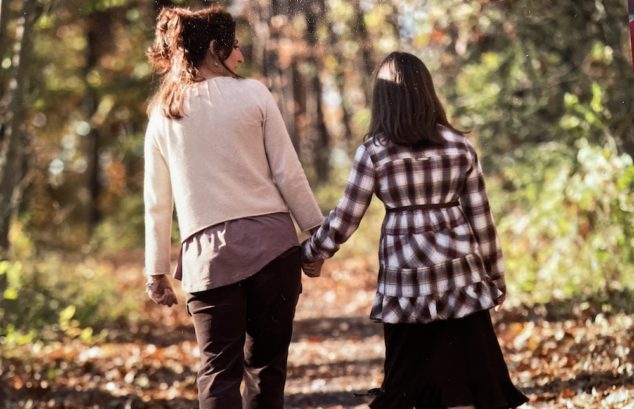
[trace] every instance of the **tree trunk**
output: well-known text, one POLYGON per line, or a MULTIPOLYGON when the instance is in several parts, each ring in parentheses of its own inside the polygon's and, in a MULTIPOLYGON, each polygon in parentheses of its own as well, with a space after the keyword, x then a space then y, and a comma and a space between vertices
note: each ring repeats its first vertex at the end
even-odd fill
POLYGON ((310 157, 311 151, 307 145, 305 138, 302 138, 302 135, 306 135, 306 114, 307 110, 306 101, 306 87, 305 80, 299 69, 299 63, 296 58, 294 58, 290 68, 292 79, 293 121, 293 128, 295 135, 295 142, 298 149, 298 154, 301 159, 310 157))
MULTIPOLYGON (((619 16, 622 12, 614 1, 611 3, 605 0, 601 1, 605 12, 605 16, 598 25, 599 31, 604 40, 604 43, 609 46, 614 50, 618 50, 621 45, 629 43, 632 56, 634 56, 634 43, 630 42, 631 35, 628 30, 621 30, 619 26, 610 22, 619 21, 619 16)), ((610 73, 616 73, 617 78, 630 78, 629 84, 633 84, 631 73, 633 60, 627 53, 614 53, 614 60, 610 67, 610 73)), ((620 127, 609 124, 608 126, 618 139, 620 149, 630 155, 634 155, 634 138, 631 137, 631 126, 632 120, 630 120, 630 126, 620 127)), ((625 108, 625 104, 614 103, 620 99, 617 97, 612 97, 610 101, 606 101, 606 107, 615 116, 631 117, 631 103, 629 109, 625 108)), ((627 97, 633 87, 629 86, 618 90, 621 93, 622 99, 627 97)), ((634 9, 629 8, 630 17, 634 12, 634 9)), ((630 0, 629 5, 633 2, 630 0)))
POLYGON ((252 4, 250 16, 250 24, 254 32, 253 42, 251 50, 251 59, 254 65, 260 68, 262 75, 266 76, 266 68, 265 64, 266 58, 266 48, 270 35, 269 23, 270 17, 268 13, 268 9, 260 5, 260 1, 254 1, 252 4))
POLYGON ((319 71, 316 69, 312 75, 311 84, 312 97, 314 98, 314 111, 316 115, 313 122, 313 130, 316 135, 316 143, 314 147, 315 159, 315 170, 318 183, 324 183, 328 182, 330 175, 330 135, 325 123, 325 119, 323 111, 322 96, 323 93, 321 81, 319 77, 319 71))
POLYGON ((304 10, 306 25, 306 29, 305 38, 309 48, 309 54, 307 60, 311 66, 309 82, 310 86, 309 103, 310 108, 308 112, 311 125, 312 141, 314 141, 313 152, 313 160, 317 182, 324 183, 328 181, 330 174, 329 151, 331 138, 325 123, 322 100, 323 89, 320 77, 321 67, 321 60, 317 54, 317 46, 318 42, 317 31, 319 23, 325 16, 325 5, 323 0, 316 0, 306 5, 304 10))
POLYGON ((255 64, 266 79, 274 96, 279 97, 278 106, 296 151, 300 154, 299 148, 300 144, 300 129, 297 125, 294 115, 295 109, 293 101, 293 71, 291 65, 287 60, 284 67, 280 61, 280 52, 293 54, 293 50, 280 50, 280 47, 288 47, 278 27, 271 27, 271 18, 289 11, 288 3, 282 1, 271 1, 269 5, 265 2, 256 2, 252 5, 253 17, 252 25, 256 31, 253 44, 253 59, 255 64))
POLYGON ((9 19, 9 0, 0 0, 0 39, 3 39, 0 43, 0 56, 4 55, 5 48, 8 41, 6 41, 6 34, 7 26, 9 19))
POLYGON ((94 126, 92 119, 98 108, 99 98, 97 91, 88 80, 89 74, 98 67, 100 58, 111 50, 113 45, 109 39, 114 37, 112 28, 113 18, 113 8, 102 11, 97 11, 87 17, 87 23, 86 34, 87 42, 85 54, 84 78, 86 93, 83 103, 83 111, 86 122, 90 124, 90 130, 85 139, 85 154, 87 165, 85 182, 88 193, 88 201, 85 215, 89 238, 102 217, 98 202, 102 187, 100 179, 100 168, 99 155, 101 146, 99 129, 94 126))
POLYGON ((372 91, 371 87, 372 81, 372 76, 374 69, 374 64, 372 52, 372 47, 366 25, 365 24, 365 17, 360 5, 360 0, 354 0, 351 3, 355 11, 354 24, 353 22, 354 30, 357 34, 358 41, 361 47, 362 65, 364 72, 362 75, 362 84, 367 106, 370 104, 372 91))
POLYGON ((20 183, 22 179, 25 147, 25 131, 24 121, 26 114, 25 100, 27 75, 32 48, 33 27, 40 13, 36 0, 24 0, 17 27, 13 52, 12 69, 9 78, 7 87, 0 106, 0 118, 2 122, 0 129, 2 133, 0 140, 2 144, 0 148, 0 260, 7 258, 10 245, 9 240, 9 228, 19 194, 20 183))
POLYGON ((328 21, 329 42, 330 50, 335 54, 335 59, 339 62, 335 70, 334 75, 335 83, 341 99, 341 106, 342 120, 344 127, 344 139, 348 148, 351 148, 353 136, 353 132, 351 124, 352 119, 346 101, 346 72, 344 62, 345 60, 341 50, 340 42, 341 40, 334 30, 330 21, 328 21))
POLYGON ((296 151, 299 156, 300 148, 300 142, 299 131, 296 127, 295 113, 297 109, 297 106, 294 99, 295 75, 292 62, 287 65, 288 66, 279 67, 281 83, 281 93, 283 109, 282 114, 284 118, 286 126, 296 151))
POLYGON ((389 7, 390 7, 391 11, 390 15, 386 22, 391 28, 394 36, 397 41, 397 49, 401 49, 401 39, 400 26, 398 22, 399 17, 400 13, 397 3, 398 0, 391 0, 387 2, 389 7))

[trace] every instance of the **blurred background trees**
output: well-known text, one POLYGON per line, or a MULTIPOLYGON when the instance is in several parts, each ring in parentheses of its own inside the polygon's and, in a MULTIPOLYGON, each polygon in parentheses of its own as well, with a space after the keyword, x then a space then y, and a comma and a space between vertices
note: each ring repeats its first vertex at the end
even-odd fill
MULTIPOLYGON (((623 290, 634 283, 634 197, 633 75, 625 3, 619 0, 598 0, 593 2, 421 0, 230 0, 222 2, 239 20, 239 38, 247 62, 241 74, 261 79, 274 93, 294 143, 325 212, 336 203, 349 168, 350 154, 363 137, 368 123, 372 71, 385 54, 398 48, 421 56, 432 71, 438 89, 457 128, 469 129, 483 160, 506 254, 510 287, 517 297, 530 302, 623 290)), ((176 5, 195 8, 210 4, 204 1, 76 0, 0 0, 0 119, 0 310, 8 322, 19 319, 20 294, 31 294, 31 309, 61 313, 72 304, 86 324, 104 317, 95 313, 109 293, 72 291, 61 298, 49 276, 79 277, 81 283, 102 275, 98 260, 143 246, 142 151, 146 103, 157 82, 143 54, 152 39, 155 16, 161 7, 176 5)), ((348 255, 373 253, 382 209, 375 205, 348 255)))

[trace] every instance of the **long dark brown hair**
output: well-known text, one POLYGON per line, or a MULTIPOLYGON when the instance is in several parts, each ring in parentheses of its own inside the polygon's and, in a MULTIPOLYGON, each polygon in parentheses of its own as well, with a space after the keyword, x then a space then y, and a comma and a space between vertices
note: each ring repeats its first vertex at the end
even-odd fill
POLYGON ((466 133, 452 126, 447 119, 445 111, 436 93, 430 72, 421 60, 412 54, 401 52, 392 52, 385 58, 376 71, 372 98, 370 126, 366 138, 376 137, 375 141, 384 145, 389 141, 399 145, 417 147, 444 144, 439 124, 459 134, 466 133))
POLYGON ((154 43, 146 53, 150 62, 156 70, 162 76, 158 90, 150 102, 149 111, 158 104, 166 118, 179 119, 184 116, 184 99, 187 86, 201 80, 199 74, 199 68, 204 60, 211 41, 216 40, 215 53, 222 64, 233 76, 238 77, 224 62, 230 55, 234 46, 235 38, 235 22, 231 15, 218 6, 214 6, 195 11, 182 8, 165 8, 158 14, 154 43))

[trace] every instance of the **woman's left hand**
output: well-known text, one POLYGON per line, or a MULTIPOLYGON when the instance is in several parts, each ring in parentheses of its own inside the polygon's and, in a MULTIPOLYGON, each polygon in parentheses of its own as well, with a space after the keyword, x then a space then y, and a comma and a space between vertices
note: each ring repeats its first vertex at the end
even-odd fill
POLYGON ((170 307, 175 304, 178 304, 178 301, 167 276, 163 275, 157 275, 149 278, 146 284, 146 292, 151 299, 158 304, 170 307))
POLYGON ((311 278, 318 277, 321 275, 321 270, 325 260, 319 259, 312 262, 304 262, 302 265, 302 269, 305 274, 311 278))

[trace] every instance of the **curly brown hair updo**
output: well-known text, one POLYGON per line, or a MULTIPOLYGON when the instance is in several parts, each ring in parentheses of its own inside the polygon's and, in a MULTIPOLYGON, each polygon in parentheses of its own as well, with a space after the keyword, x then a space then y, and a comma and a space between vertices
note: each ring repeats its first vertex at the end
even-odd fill
POLYGON ((216 44, 214 51, 221 63, 234 77, 239 77, 223 63, 230 55, 234 46, 236 23, 230 14, 226 12, 219 6, 213 6, 194 11, 182 8, 163 8, 157 18, 154 43, 146 52, 150 62, 162 77, 158 90, 150 102, 149 111, 158 104, 166 117, 173 119, 181 119, 184 115, 184 99, 187 86, 200 81, 199 68, 204 60, 211 41, 215 40, 216 44))

